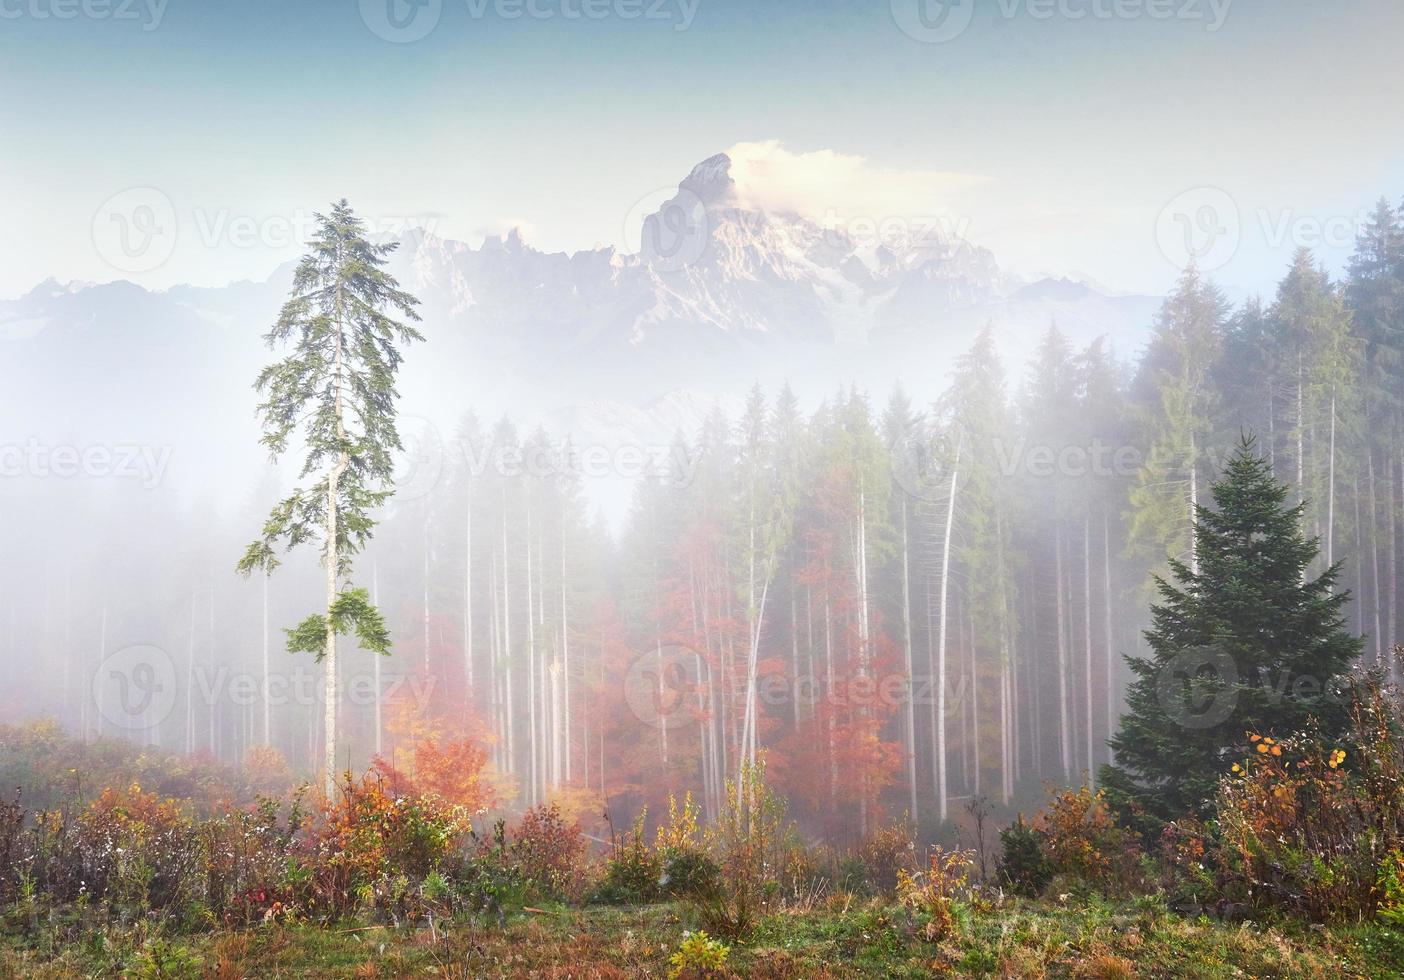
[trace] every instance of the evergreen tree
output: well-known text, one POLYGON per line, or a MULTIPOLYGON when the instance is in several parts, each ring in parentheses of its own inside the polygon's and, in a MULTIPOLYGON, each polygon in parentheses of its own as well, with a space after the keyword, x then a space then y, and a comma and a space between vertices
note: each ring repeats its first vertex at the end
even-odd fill
POLYGON ((291 354, 261 371, 254 387, 265 397, 258 408, 264 424, 263 442, 277 459, 297 430, 307 449, 300 477, 318 476, 310 487, 300 487, 273 508, 258 540, 249 545, 237 568, 245 576, 257 569, 268 575, 281 563, 275 550, 280 543, 287 549, 321 536, 326 578, 326 606, 287 631, 289 651, 313 653, 324 669, 324 779, 328 797, 334 789, 337 727, 336 636, 353 632, 364 649, 387 655, 391 641, 384 619, 364 588, 350 588, 351 558, 370 537, 375 523, 370 514, 392 494, 393 451, 402 448, 396 425, 395 379, 401 360, 400 346, 424 338, 413 328, 386 315, 387 307, 414 321, 416 301, 382 268, 395 245, 373 245, 363 235, 363 224, 343 198, 326 215, 316 214, 317 230, 295 272, 292 293, 266 339, 270 347, 291 342, 291 354))
POLYGON ((1228 461, 1224 475, 1211 489, 1216 508, 1198 507, 1195 531, 1199 571, 1176 559, 1170 562, 1174 583, 1156 578, 1161 601, 1153 609, 1153 626, 1145 633, 1152 656, 1127 660, 1135 676, 1118 734, 1110 740, 1118 763, 1103 769, 1103 781, 1121 805, 1137 804, 1152 818, 1169 819, 1205 807, 1246 732, 1282 736, 1305 728, 1314 718, 1329 736, 1344 726, 1344 709, 1334 691, 1361 647, 1360 639, 1345 632, 1342 610, 1349 594, 1334 590, 1338 565, 1309 580, 1304 573, 1318 553, 1318 542, 1300 530, 1304 505, 1287 506, 1288 487, 1273 476, 1268 463, 1246 436, 1228 461))
POLYGON ((1135 400, 1139 406, 1147 459, 1130 494, 1130 548, 1152 569, 1162 568, 1162 559, 1186 557, 1192 570, 1197 562, 1192 525, 1200 494, 1201 456, 1212 440, 1218 397, 1208 380, 1221 349, 1228 306, 1219 290, 1190 267, 1183 273, 1173 294, 1163 303, 1138 378, 1135 400))

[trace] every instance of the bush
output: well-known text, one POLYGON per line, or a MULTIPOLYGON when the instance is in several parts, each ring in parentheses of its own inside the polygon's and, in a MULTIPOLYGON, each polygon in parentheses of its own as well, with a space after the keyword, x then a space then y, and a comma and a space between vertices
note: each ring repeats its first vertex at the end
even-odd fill
POLYGON ((673 796, 669 796, 669 820, 656 831, 655 846, 661 865, 660 887, 663 893, 674 897, 702 894, 712 891, 717 887, 721 870, 718 864, 706 853, 699 822, 700 810, 688 792, 680 806, 673 796))
POLYGON ((422 879, 465 844, 471 832, 471 817, 465 808, 447 804, 435 797, 390 796, 381 780, 367 776, 358 783, 347 778, 341 788, 341 798, 327 809, 316 828, 311 844, 316 893, 326 914, 342 915, 363 907, 377 908, 398 917, 409 888, 408 878, 422 879))
POLYGON ((764 783, 764 765, 744 766, 739 781, 727 781, 725 798, 717 820, 705 833, 706 845, 722 871, 713 888, 689 895, 689 900, 705 925, 714 932, 730 937, 742 936, 749 932, 757 918, 775 905, 781 893, 780 875, 789 840, 784 819, 786 806, 764 783))
POLYGON ((1244 757, 1221 782, 1216 802, 1216 835, 1210 855, 1224 901, 1255 907, 1274 907, 1314 919, 1394 917, 1400 903, 1397 855, 1404 847, 1404 758, 1400 743, 1400 694, 1374 672, 1352 685, 1348 748, 1325 742, 1315 730, 1282 738, 1250 732, 1244 757))
POLYGON ((654 901, 660 894, 661 863, 660 856, 650 849, 644 836, 645 810, 636 818, 632 830, 621 839, 612 840, 611 854, 607 857, 602 881, 595 894, 596 901, 609 903, 654 901))
POLYGON ((564 820, 556 803, 529 808, 512 834, 511 857, 521 871, 530 888, 543 898, 560 899, 579 898, 584 882, 585 841, 579 825, 564 820))
POLYGON ((698 980, 725 975, 729 949, 725 944, 709 937, 705 931, 685 933, 679 948, 669 959, 670 968, 668 976, 672 980, 698 980))
POLYGON ((924 871, 912 874, 903 869, 897 872, 897 891, 903 906, 908 912, 926 918, 923 934, 931 942, 942 942, 954 935, 956 928, 956 903, 969 895, 969 875, 976 862, 974 853, 962 850, 946 851, 937 846, 932 848, 928 858, 928 866, 924 871))
POLYGON ((1020 814, 1015 822, 1000 832, 1002 853, 998 868, 999 879, 1013 892, 1028 897, 1036 897, 1042 893, 1052 878, 1053 872, 1044 850, 1042 836, 1020 814))
POLYGON ((1038 831, 1050 872, 1055 876, 1062 875, 1111 895, 1126 894, 1143 884, 1140 866, 1140 847, 1133 833, 1119 824, 1103 793, 1084 786, 1074 790, 1056 792, 1039 818, 1038 831))
POLYGON ((860 844, 859 856, 867 883, 875 894, 890 896, 898 886, 899 874, 904 871, 913 872, 916 860, 916 849, 909 824, 904 821, 880 828, 860 844))

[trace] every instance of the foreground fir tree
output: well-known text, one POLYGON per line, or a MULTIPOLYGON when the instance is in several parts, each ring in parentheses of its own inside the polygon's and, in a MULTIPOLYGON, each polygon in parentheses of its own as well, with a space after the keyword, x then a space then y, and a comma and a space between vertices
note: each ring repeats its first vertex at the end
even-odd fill
POLYGON ((1202 810, 1245 743, 1245 733, 1285 735, 1317 722, 1328 735, 1345 725, 1340 682, 1360 650, 1360 640, 1346 632, 1341 612, 1349 594, 1335 591, 1338 566, 1309 579, 1306 572, 1318 553, 1318 543, 1301 533, 1302 504, 1287 507, 1288 487, 1273 477, 1268 461, 1257 453, 1250 438, 1245 438, 1229 460, 1224 475, 1212 488, 1215 508, 1197 507, 1194 533, 1198 571, 1177 560, 1170 563, 1173 583, 1157 578, 1160 602, 1153 607, 1153 625, 1145 634, 1153 654, 1148 658, 1127 658, 1135 678, 1127 694, 1127 711, 1111 743, 1117 763, 1102 770, 1103 784, 1122 808, 1139 807, 1154 822, 1202 810))
POLYGON ((324 781, 329 797, 335 785, 337 683, 336 636, 354 632, 362 648, 384 655, 390 648, 389 630, 365 589, 351 586, 351 560, 375 527, 370 513, 390 496, 393 471, 392 452, 402 447, 396 425, 396 379, 403 345, 424 338, 413 328, 386 315, 387 309, 415 321, 417 302, 382 268, 396 244, 374 245, 363 236, 363 224, 343 198, 327 215, 317 214, 317 230, 295 272, 292 292, 266 339, 270 347, 290 343, 291 353, 262 371, 254 385, 264 398, 258 408, 265 429, 261 440, 277 460, 295 435, 307 451, 300 479, 315 478, 311 486, 299 487, 274 507, 258 539, 248 547, 237 568, 245 576, 257 569, 268 575, 278 566, 277 545, 289 549, 320 537, 326 574, 326 607, 287 631, 289 651, 312 653, 324 668, 324 781))

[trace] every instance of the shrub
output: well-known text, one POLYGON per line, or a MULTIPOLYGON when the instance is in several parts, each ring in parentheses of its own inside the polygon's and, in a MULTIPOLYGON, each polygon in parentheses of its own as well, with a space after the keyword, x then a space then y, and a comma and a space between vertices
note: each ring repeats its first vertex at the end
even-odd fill
POLYGON ((513 857, 507 839, 504 821, 498 820, 494 825, 492 835, 485 839, 473 835, 477 843, 476 853, 464 859, 455 872, 452 879, 457 896, 472 914, 495 916, 500 926, 504 924, 506 910, 524 903, 530 885, 513 857))
POLYGON ((341 798, 326 809, 311 844, 315 891, 328 915, 341 915, 365 905, 396 913, 408 887, 396 880, 403 875, 421 879, 467 842, 472 827, 467 809, 447 804, 435 797, 389 796, 380 780, 367 776, 358 783, 348 777, 341 788, 341 798))
POLYGON ((1084 787, 1054 793, 1047 808, 1040 816, 1038 830, 1051 873, 1068 877, 1110 894, 1124 894, 1141 885, 1139 858, 1140 849, 1134 835, 1119 824, 1103 793, 1084 787))
POLYGON ((916 859, 916 849, 909 824, 904 821, 880 828, 861 843, 858 854, 863 866, 866 879, 874 894, 889 895, 897 888, 900 871, 913 871, 916 859))
POLYGON ((661 864, 660 856, 650 849, 644 836, 645 810, 636 818, 632 830, 621 839, 612 839, 611 852, 607 858, 602 882, 596 892, 596 900, 604 902, 644 902, 656 900, 660 892, 661 864))
POLYGON ((714 932, 728 936, 740 936, 749 932, 757 917, 774 906, 781 893, 779 876, 789 840, 785 820, 786 804, 765 785, 763 764, 743 767, 739 781, 727 781, 725 796, 717 821, 706 830, 705 838, 708 849, 720 867, 721 873, 713 888, 690 895, 689 899, 707 927, 714 932))
POLYGON ((901 868, 897 874, 897 892, 903 906, 908 912, 925 918, 924 935, 929 941, 940 942, 950 938, 956 930, 956 903, 969 895, 969 875, 976 862, 973 852, 961 850, 946 851, 936 845, 930 852, 926 870, 912 874, 901 868))
POLYGON ((669 959, 670 968, 668 976, 672 980, 697 980, 725 975, 729 948, 723 943, 709 937, 705 931, 685 933, 679 948, 669 959))
POLYGON ((705 851, 699 820, 700 810, 688 792, 680 806, 674 796, 669 796, 669 820, 657 830, 655 845, 661 865, 660 890, 673 897, 707 893, 717 887, 721 868, 705 851))
POLYGON ((998 869, 999 880, 1016 893, 1028 897, 1036 897, 1041 894, 1053 877, 1052 868, 1044 851, 1043 838, 1020 814, 1015 822, 1000 832, 1002 854, 998 869))
POLYGON ((1401 707, 1399 691, 1373 671, 1355 682, 1351 689, 1349 748, 1326 742, 1314 730, 1282 738, 1249 732, 1245 755, 1221 782, 1216 800, 1216 832, 1209 856, 1224 900, 1254 906, 1271 906, 1315 919, 1393 917, 1399 904, 1397 854, 1404 849, 1404 755, 1400 742, 1401 707))
POLYGON ((584 866, 585 842, 579 824, 569 823, 563 818, 557 805, 553 803, 529 808, 512 834, 511 855, 528 883, 541 897, 558 899, 577 898, 584 881, 584 866))

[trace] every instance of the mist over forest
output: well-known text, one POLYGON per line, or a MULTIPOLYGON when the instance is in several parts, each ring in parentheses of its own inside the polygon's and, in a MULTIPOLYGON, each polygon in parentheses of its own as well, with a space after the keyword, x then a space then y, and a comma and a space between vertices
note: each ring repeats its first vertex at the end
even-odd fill
POLYGON ((359 0, 355 3, 0 0, 0 215, 0 881, 0 978, 498 977, 702 980, 891 977, 1395 978, 1404 975, 1404 138, 1397 125, 1404 9, 1391 0, 1325 5, 1287 0, 891 0, 887 4, 737 3, 732 0, 359 0))

